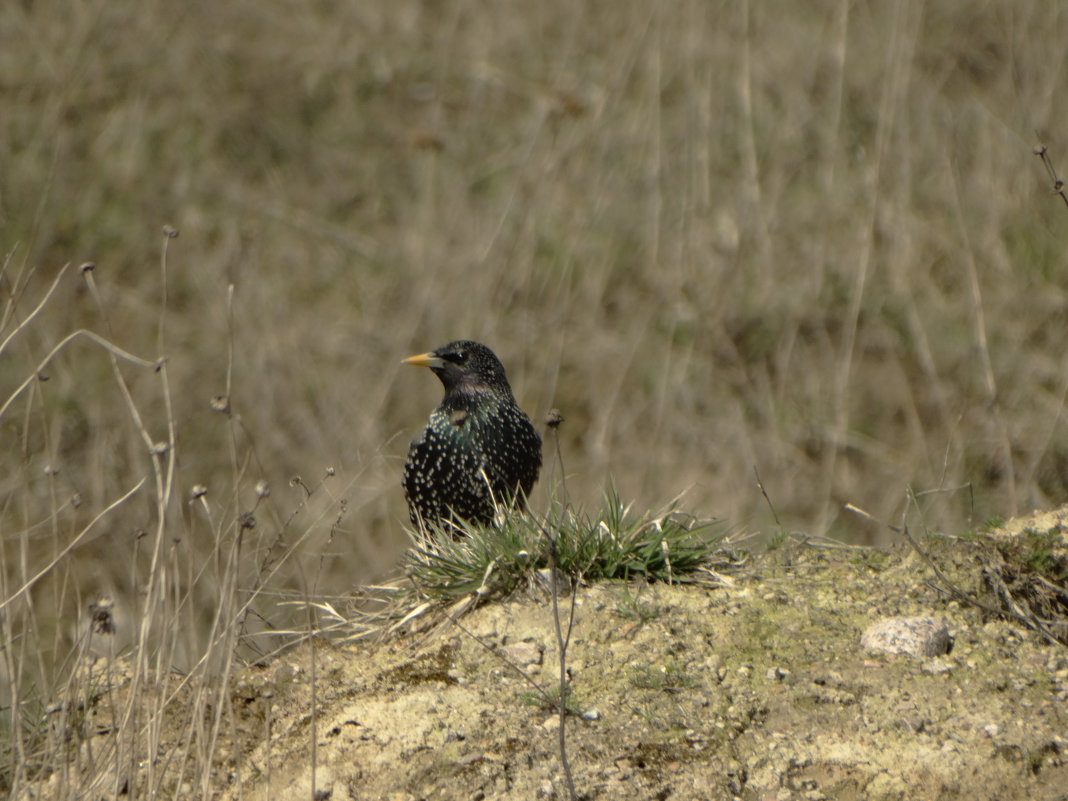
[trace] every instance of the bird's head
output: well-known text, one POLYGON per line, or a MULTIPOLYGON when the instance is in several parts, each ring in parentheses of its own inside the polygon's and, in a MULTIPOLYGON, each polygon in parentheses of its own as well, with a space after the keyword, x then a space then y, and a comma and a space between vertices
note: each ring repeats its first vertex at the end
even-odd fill
POLYGON ((435 373, 444 386, 447 397, 456 393, 476 393, 488 391, 511 394, 503 365, 494 353, 486 346, 470 340, 457 340, 427 353, 417 354, 401 361, 405 364, 428 367, 435 373))

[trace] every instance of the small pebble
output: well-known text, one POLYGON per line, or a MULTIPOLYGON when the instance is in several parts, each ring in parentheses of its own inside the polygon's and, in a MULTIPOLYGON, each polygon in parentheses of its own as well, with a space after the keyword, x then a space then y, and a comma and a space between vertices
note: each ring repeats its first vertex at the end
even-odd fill
POLYGON ((935 657, 949 652, 952 642, 948 627, 943 621, 928 617, 889 617, 878 621, 867 628, 862 635, 861 644, 865 649, 882 651, 894 654, 906 654, 918 657, 935 657))

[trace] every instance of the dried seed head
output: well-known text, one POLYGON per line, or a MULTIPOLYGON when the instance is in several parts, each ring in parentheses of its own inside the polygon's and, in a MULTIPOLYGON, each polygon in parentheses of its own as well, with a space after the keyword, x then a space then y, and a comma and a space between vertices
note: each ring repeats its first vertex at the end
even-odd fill
POLYGON ((166 237, 172 239, 179 236, 179 230, 168 224, 163 226, 163 232, 166 237))
POLYGON ((270 494, 270 488, 269 484, 265 479, 261 479, 255 486, 255 491, 258 498, 267 498, 270 494))
POLYGON ((206 486, 202 484, 195 484, 191 489, 191 497, 195 499, 205 496, 207 494, 208 490, 206 486))
POLYGON ((553 408, 546 414, 545 422, 548 427, 552 429, 558 428, 565 420, 562 414, 558 408, 553 408))
POLYGON ((114 604, 113 599, 108 596, 102 596, 95 601, 90 603, 88 607, 91 617, 91 625, 93 632, 101 634, 113 634, 115 631, 115 625, 112 611, 114 604))
POLYGON ((228 396, 219 394, 212 397, 210 403, 212 410, 224 413, 229 413, 230 409, 230 401, 228 396))

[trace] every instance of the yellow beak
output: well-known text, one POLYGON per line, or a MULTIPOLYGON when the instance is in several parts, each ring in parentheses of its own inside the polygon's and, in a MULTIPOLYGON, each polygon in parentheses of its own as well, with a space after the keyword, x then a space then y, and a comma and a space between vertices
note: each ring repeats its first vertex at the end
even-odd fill
POLYGON ((401 363, 415 366, 434 367, 439 367, 443 365, 443 361, 432 352, 419 354, 403 359, 401 363))

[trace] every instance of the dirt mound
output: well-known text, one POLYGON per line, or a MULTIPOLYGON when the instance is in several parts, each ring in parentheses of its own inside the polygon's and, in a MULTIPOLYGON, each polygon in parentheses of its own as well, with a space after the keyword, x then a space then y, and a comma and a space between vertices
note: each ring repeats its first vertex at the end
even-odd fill
MULTIPOLYGON (((1016 625, 988 618, 925 584, 929 572, 912 551, 902 547, 890 555, 788 548, 774 553, 732 588, 602 585, 579 589, 568 665, 578 712, 567 719, 567 754, 582 798, 830 798, 1061 799, 1068 777, 1068 651, 1016 625), (949 655, 927 660, 862 651, 859 634, 869 623, 888 615, 929 615, 947 621, 955 641, 949 655)), ((432 635, 353 650, 318 646, 319 714, 313 725, 309 715, 309 648, 245 676, 244 693, 262 723, 271 704, 271 732, 240 761, 241 786, 230 797, 252 799, 308 799, 313 787, 312 737, 315 741, 314 784, 322 797, 372 799, 566 798, 555 713, 535 702, 528 681, 477 641, 507 650, 539 684, 554 685, 557 656, 550 604, 528 597, 481 608, 463 620, 466 633, 448 624, 432 635)), ((932 540, 927 545, 946 573, 978 592, 980 568, 974 541, 932 540)))
MULTIPOLYGON (((1008 622, 945 591, 946 580, 993 607, 1000 601, 989 574, 1010 564, 1020 577, 1030 569, 1012 554, 1049 566, 1048 533, 1026 525, 1016 529, 1028 544, 984 536, 925 538, 919 542, 943 573, 935 580, 927 562, 905 545, 888 552, 787 543, 757 559, 725 588, 608 583, 578 588, 567 664, 573 713, 566 719, 566 751, 578 797, 585 799, 1063 799, 1068 776, 1068 648, 1019 622, 1008 622), (924 617, 946 625, 953 639, 949 654, 925 658, 863 650, 860 634, 872 623, 894 616, 924 617)), ((490 603, 431 631, 348 648, 317 640, 232 677, 228 708, 220 714, 202 701, 209 696, 192 676, 176 676, 163 694, 169 699, 158 722, 143 714, 159 760, 134 764, 105 756, 132 728, 107 719, 110 710, 125 708, 126 672, 118 661, 105 674, 111 683, 85 710, 85 730, 95 733, 80 745, 78 767, 52 771, 21 796, 57 798, 171 787, 167 795, 246 799, 386 799, 390 801, 567 798, 556 712, 532 686, 558 686, 558 656, 552 606, 544 597, 524 597, 490 603), (195 753, 188 732, 217 720, 218 736, 210 753, 195 753)))

